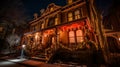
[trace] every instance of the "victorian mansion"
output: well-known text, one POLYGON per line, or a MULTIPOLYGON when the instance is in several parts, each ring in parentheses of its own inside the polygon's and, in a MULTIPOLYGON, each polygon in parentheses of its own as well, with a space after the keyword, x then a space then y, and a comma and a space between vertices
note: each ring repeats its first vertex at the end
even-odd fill
MULTIPOLYGON (((103 32, 101 28, 102 28, 101 23, 102 18, 100 14, 98 14, 93 4, 93 0, 67 0, 67 4, 64 6, 60 6, 56 5, 53 3, 49 4, 45 10, 43 9, 41 10, 41 14, 39 17, 37 13, 34 14, 34 18, 33 20, 29 22, 29 27, 24 34, 23 38, 22 39, 21 44, 25 44, 26 46, 26 51, 30 52, 31 53, 36 53, 40 51, 41 50, 49 51, 53 50, 52 51, 56 50, 60 47, 62 47, 68 49, 72 51, 79 49, 81 49, 87 44, 92 43, 93 45, 96 49, 97 50, 101 49, 103 52, 105 59, 107 59, 107 49, 104 49, 108 46, 102 45, 106 43, 104 43, 103 32)), ((88 48, 91 46, 87 46, 88 48)))

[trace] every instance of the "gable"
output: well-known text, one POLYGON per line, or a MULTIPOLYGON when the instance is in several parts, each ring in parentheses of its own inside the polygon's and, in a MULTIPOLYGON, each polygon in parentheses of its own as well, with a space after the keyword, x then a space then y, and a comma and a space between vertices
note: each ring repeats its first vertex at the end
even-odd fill
POLYGON ((47 8, 43 13, 41 16, 43 16, 55 11, 56 10, 61 8, 61 6, 58 6, 53 3, 49 4, 47 8))

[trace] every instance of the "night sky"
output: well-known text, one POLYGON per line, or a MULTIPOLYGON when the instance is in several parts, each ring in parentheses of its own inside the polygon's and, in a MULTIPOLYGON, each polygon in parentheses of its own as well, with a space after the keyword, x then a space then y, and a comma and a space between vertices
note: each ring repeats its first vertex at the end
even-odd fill
MULTIPOLYGON (((0 5, 0 14, 2 14, 8 11, 9 14, 9 10, 11 7, 8 6, 11 6, 13 3, 14 1, 16 4, 13 5, 12 8, 12 10, 15 8, 19 9, 20 7, 20 10, 17 10, 20 12, 21 10, 21 13, 25 12, 23 15, 29 16, 30 19, 33 19, 33 15, 34 13, 38 13, 39 14, 40 13, 40 9, 46 9, 49 4, 51 3, 55 3, 57 5, 62 6, 66 5, 66 0, 1 0, 0 5), (17 3, 15 2, 19 2, 17 3)), ((95 3, 97 6, 97 8, 103 12, 105 12, 102 14, 106 15, 107 14, 108 6, 109 8, 112 2, 112 0, 96 0, 95 3)))
POLYGON ((34 13, 38 13, 39 14, 40 13, 40 9, 46 9, 47 7, 50 3, 56 3, 54 4, 62 6, 66 5, 66 0, 22 0, 23 3, 26 9, 30 16, 31 14, 32 18, 34 13))
MULTIPOLYGON (((38 13, 39 14, 40 13, 40 9, 47 9, 45 8, 49 5, 47 4, 54 3, 57 5, 63 6, 66 5, 66 0, 22 0, 23 3, 27 11, 32 18, 34 13, 38 13)), ((107 12, 107 10, 110 6, 112 2, 112 0, 96 0, 95 4, 96 4, 98 9, 104 11, 104 16, 107 12)))

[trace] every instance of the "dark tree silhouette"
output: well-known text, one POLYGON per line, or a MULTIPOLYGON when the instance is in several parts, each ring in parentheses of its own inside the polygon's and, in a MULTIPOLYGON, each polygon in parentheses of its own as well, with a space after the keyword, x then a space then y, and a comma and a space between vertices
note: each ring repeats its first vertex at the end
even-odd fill
MULTIPOLYGON (((1 26, 5 29, 3 31, 6 33, 0 36, 4 36, 4 38, 0 38, 1 39, 5 40, 6 39, 15 35, 21 36, 23 32, 23 29, 27 28, 27 22, 26 22, 28 19, 28 15, 27 17, 26 11, 23 4, 21 0, 1 0, 0 5, 0 26, 1 26)), ((5 45, 5 43, 0 44, 3 45, 5 45)))
POLYGON ((0 18, 1 22, 2 22, 7 25, 8 29, 12 29, 16 28, 20 30, 21 29, 22 29, 26 27, 26 22, 28 18, 28 15, 27 17, 26 12, 24 8, 24 5, 23 5, 21 0, 11 0, 13 1, 9 0, 4 0, 6 1, 2 0, 0 4, 0 18))

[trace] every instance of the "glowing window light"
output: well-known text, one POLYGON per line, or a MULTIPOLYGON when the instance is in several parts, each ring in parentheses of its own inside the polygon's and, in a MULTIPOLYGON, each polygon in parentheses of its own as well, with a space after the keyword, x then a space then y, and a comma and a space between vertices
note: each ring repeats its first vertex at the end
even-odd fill
POLYGON ((36 34, 35 37, 36 41, 38 37, 38 34, 36 34))

